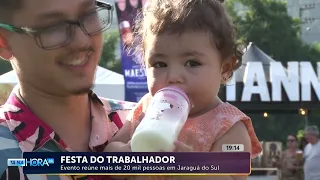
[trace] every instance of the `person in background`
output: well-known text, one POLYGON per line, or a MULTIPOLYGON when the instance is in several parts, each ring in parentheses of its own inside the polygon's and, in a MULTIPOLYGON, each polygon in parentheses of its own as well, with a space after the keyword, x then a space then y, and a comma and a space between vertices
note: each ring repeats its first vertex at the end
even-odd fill
POLYGON ((271 165, 271 167, 275 167, 275 164, 280 158, 281 149, 278 149, 277 144, 273 142, 271 144, 270 142, 269 149, 269 155, 268 159, 270 160, 267 160, 271 163, 267 163, 271 165))
POLYGON ((306 128, 305 133, 305 137, 309 144, 305 147, 304 154, 305 161, 304 164, 304 180, 320 180, 320 147, 319 134, 319 130, 317 126, 310 126, 306 128))
MULTIPOLYGON (((22 158, 23 152, 36 152, 40 151, 51 152, 71 151, 82 152, 92 151, 97 152, 102 151, 110 139, 122 125, 110 121, 121 121, 126 115, 125 104, 112 105, 111 101, 99 98, 91 90, 93 85, 95 72, 101 55, 103 44, 103 32, 110 27, 113 7, 109 4, 94 0, 0 0, 0 56, 11 63, 19 79, 19 84, 14 89, 4 105, 0 106, 0 180, 66 179, 89 179, 85 176, 79 177, 29 175, 25 175, 20 167, 7 166, 7 158, 22 158)), ((126 106, 129 110, 132 106, 126 106)))
MULTIPOLYGON (((129 142, 136 128, 142 119, 153 95, 159 90, 168 86, 176 86, 185 91, 192 103, 192 107, 188 119, 179 136, 176 146, 185 147, 183 151, 208 152, 221 152, 222 144, 243 144, 245 152, 250 152, 253 158, 259 155, 261 151, 261 145, 257 138, 250 118, 231 104, 222 102, 217 95, 221 86, 226 84, 234 72, 241 65, 242 49, 236 45, 235 28, 222 4, 215 0, 149 0, 143 11, 143 21, 137 23, 138 41, 142 36, 142 42, 136 52, 143 55, 142 64, 146 66, 149 93, 141 100, 122 128, 110 142, 104 151, 111 151, 122 146, 124 151, 131 151, 129 142)), ((194 177, 178 176, 176 177, 144 177, 154 179, 230 179, 238 180, 248 178, 244 176, 213 176, 194 177)))
POLYGON ((116 6, 118 9, 117 10, 121 11, 121 12, 126 10, 127 4, 127 0, 116 0, 115 2, 116 6))
POLYGON ((129 0, 129 4, 133 7, 132 8, 138 9, 136 8, 142 8, 140 7, 139 6, 141 2, 139 1, 141 0, 129 0))
POLYGON ((142 7, 142 3, 141 0, 129 0, 128 6, 129 4, 130 8, 128 10, 130 14, 130 20, 133 20, 130 23, 130 27, 131 25, 133 30, 134 28, 134 21, 139 14, 139 11, 140 13, 142 7))
POLYGON ((128 21, 129 22, 131 27, 133 26, 133 24, 131 12, 133 8, 130 4, 129 1, 130 0, 115 0, 115 7, 118 19, 118 22, 128 21))
POLYGON ((306 146, 308 143, 308 142, 305 137, 302 137, 300 141, 299 148, 300 149, 304 151, 306 146))
POLYGON ((281 180, 301 180, 303 176, 302 177, 302 172, 303 158, 302 151, 297 148, 298 146, 297 136, 291 134, 287 136, 287 145, 286 149, 282 152, 280 160, 278 163, 278 167, 281 171, 281 180))

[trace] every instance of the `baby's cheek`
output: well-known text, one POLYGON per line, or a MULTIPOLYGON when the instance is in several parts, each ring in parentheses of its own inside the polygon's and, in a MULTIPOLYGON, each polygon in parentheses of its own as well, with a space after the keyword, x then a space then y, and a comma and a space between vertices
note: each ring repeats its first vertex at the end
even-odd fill
POLYGON ((148 89, 152 96, 154 96, 157 91, 165 87, 166 86, 163 86, 161 82, 154 79, 150 80, 148 80, 148 89))
POLYGON ((147 68, 147 74, 146 72, 147 78, 148 88, 149 92, 153 95, 159 90, 163 88, 167 87, 166 75, 166 71, 160 68, 161 69, 153 68, 147 68))

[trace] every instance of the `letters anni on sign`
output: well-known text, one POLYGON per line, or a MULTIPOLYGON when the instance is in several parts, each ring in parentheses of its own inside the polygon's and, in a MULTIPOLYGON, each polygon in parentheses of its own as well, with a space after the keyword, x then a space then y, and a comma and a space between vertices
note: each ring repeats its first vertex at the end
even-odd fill
MULTIPOLYGON (((260 62, 247 62, 245 72, 243 78, 243 87, 240 99, 241 102, 250 102, 252 99, 252 95, 259 95, 261 102, 279 102, 283 101, 283 90, 286 94, 289 102, 309 102, 313 100, 312 96, 316 96, 317 102, 320 102, 320 62, 318 62, 316 67, 317 73, 310 62, 288 62, 286 68, 279 62, 270 62, 269 71, 270 77, 267 77, 271 80, 267 82, 267 78, 264 72, 263 64, 260 62), (271 88, 268 88, 268 84, 271 84, 271 88)), ((233 102, 237 101, 237 84, 234 76, 226 87, 226 101, 233 102)))

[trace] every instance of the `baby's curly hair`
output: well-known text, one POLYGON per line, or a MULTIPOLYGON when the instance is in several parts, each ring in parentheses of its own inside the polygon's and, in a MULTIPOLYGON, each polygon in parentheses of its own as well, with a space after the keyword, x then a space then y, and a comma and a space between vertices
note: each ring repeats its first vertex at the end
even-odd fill
POLYGON ((130 49, 140 62, 139 63, 143 64, 145 51, 145 46, 148 34, 158 35, 167 34, 181 34, 188 31, 203 31, 209 33, 212 38, 212 42, 220 52, 223 60, 230 59, 230 57, 237 57, 237 62, 233 69, 235 70, 241 66, 243 51, 236 41, 236 29, 222 4, 223 0, 149 0, 137 18, 134 29, 135 39, 130 49))

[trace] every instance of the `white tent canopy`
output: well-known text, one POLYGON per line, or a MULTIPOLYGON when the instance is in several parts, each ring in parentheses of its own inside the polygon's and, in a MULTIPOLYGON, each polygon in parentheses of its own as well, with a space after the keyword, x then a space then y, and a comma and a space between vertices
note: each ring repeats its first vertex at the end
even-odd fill
MULTIPOLYGON (((97 95, 102 97, 120 100, 124 100, 125 96, 125 92, 124 88, 125 86, 124 79, 123 75, 114 72, 99 66, 98 66, 96 71, 95 78, 95 85, 93 89, 93 91, 98 94, 97 95)), ((16 85, 18 82, 18 78, 15 72, 14 71, 10 71, 10 72, 4 74, 0 76, 0 84, 9 84, 16 85)))

